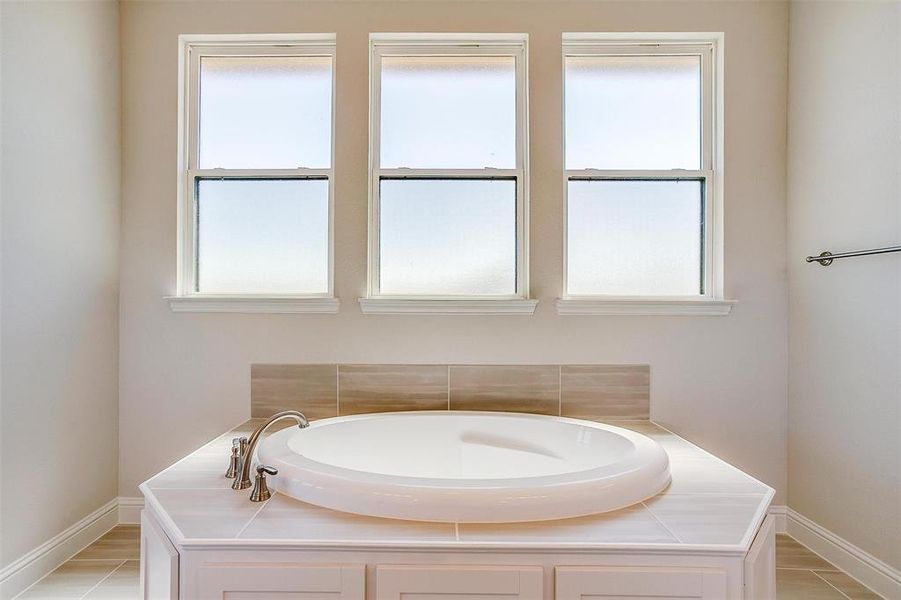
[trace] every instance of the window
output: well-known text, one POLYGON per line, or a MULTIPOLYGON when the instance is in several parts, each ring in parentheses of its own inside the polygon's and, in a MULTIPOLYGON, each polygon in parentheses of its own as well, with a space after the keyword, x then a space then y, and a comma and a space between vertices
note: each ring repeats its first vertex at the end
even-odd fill
POLYGON ((332 297, 331 201, 333 184, 333 64, 335 52, 333 36, 183 36, 180 130, 179 287, 173 310, 233 310, 237 300, 254 300, 243 308, 253 311, 263 310, 332 312, 338 308, 332 297))
MULTIPOLYGON (((564 92, 566 204, 565 297, 558 305, 561 312, 605 312, 611 308, 602 302, 616 299, 621 304, 614 312, 630 312, 622 301, 646 304, 635 312, 646 312, 651 305, 670 298, 676 312, 698 312, 699 303, 722 301, 721 253, 718 227, 721 173, 721 134, 717 124, 719 88, 716 35, 707 40, 638 40, 600 34, 564 35, 564 92)), ((723 314, 723 306, 717 306, 710 314, 723 314)))
POLYGON ((536 302, 528 300, 527 240, 526 36, 509 34, 462 36, 444 35, 374 34, 371 39, 370 234, 369 298, 360 300, 364 312, 431 312, 511 312, 532 313, 536 302))

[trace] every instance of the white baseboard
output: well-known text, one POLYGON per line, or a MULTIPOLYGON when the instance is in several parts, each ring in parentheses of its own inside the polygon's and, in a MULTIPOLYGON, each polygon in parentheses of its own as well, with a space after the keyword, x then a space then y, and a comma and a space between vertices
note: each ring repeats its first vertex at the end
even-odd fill
POLYGON ((771 505, 768 511, 768 514, 773 516, 774 520, 775 530, 777 534, 783 534, 787 533, 787 507, 784 505, 771 505))
POLYGON ((46 575, 111 529, 118 523, 118 497, 114 499, 10 564, 0 571, 0 600, 7 600, 14 597, 46 575))
POLYGON ((787 533, 796 540, 885 598, 901 598, 901 572, 792 509, 787 508, 787 533))
POLYGON ((118 524, 139 524, 141 511, 144 505, 144 501, 143 497, 118 497, 118 524))

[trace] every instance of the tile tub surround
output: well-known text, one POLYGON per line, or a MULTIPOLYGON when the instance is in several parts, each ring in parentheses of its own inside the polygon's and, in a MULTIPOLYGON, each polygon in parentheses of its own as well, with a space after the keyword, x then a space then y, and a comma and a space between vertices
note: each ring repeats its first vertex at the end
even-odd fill
POLYGON ((527 412, 597 420, 643 420, 649 418, 650 388, 650 369, 648 365, 432 365, 252 364, 251 369, 251 417, 265 418, 278 411, 289 409, 300 410, 310 419, 371 412, 436 409, 527 412))
POLYGON ((682 549, 691 551, 739 554, 745 553, 773 497, 772 489, 674 434, 648 421, 618 421, 613 424, 653 437, 666 449, 673 466, 673 484, 660 495, 622 510, 574 519, 533 523, 482 525, 478 524, 424 523, 351 515, 307 504, 277 493, 265 504, 250 503, 247 491, 235 492, 223 474, 232 437, 263 422, 256 418, 219 437, 141 485, 147 506, 166 524, 174 543, 186 547, 211 543, 247 547, 288 546, 302 548, 375 546, 384 547, 461 549, 525 547, 531 549, 560 548, 592 550, 631 549, 682 549), (717 480, 722 481, 722 490, 718 491, 717 480))

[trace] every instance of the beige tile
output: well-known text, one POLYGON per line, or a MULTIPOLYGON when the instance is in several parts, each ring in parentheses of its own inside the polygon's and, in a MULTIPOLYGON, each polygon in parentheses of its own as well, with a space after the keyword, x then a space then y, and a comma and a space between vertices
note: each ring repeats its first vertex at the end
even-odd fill
POLYGON ((230 487, 233 480, 225 477, 227 466, 228 456, 224 456, 215 461, 211 459, 210 463, 216 465, 216 470, 205 468, 199 469, 191 465, 197 461, 187 463, 181 463, 165 470, 147 482, 147 486, 152 490, 167 489, 225 489, 230 487))
POLYGON ((852 600, 881 600, 881 596, 873 592, 843 572, 817 571, 815 573, 824 580, 847 596, 852 600))
POLYGON ((65 563, 20 595, 17 599, 37 599, 44 600, 67 599, 80 599, 105 578, 121 565, 123 561, 107 560, 80 560, 78 561, 69 561, 65 563))
POLYGON ((290 409, 302 411, 309 420, 337 416, 337 397, 336 364, 318 365, 289 365, 255 364, 251 366, 251 413, 253 417, 268 417, 277 412, 290 409))
POLYGON ((671 494, 690 493, 743 494, 765 494, 769 491, 767 486, 735 468, 712 457, 681 455, 676 459, 671 460, 670 467, 673 481, 667 492, 671 494))
POLYGON ((649 402, 650 370, 648 365, 563 365, 560 372, 561 392, 561 412, 563 416, 593 420, 616 419, 649 419, 649 402))
POLYGON ((648 420, 615 420, 607 423, 607 424, 643 434, 657 441, 667 452, 672 457, 676 456, 680 457, 684 456, 695 457, 708 456, 705 452, 689 442, 648 420))
POLYGON ((837 571, 838 569, 787 535, 780 534, 776 536, 776 562, 777 568, 790 569, 807 569, 829 571, 837 571))
POLYGON ((582 542, 593 543, 676 543, 675 539, 644 506, 638 505, 617 511, 584 517, 558 520, 526 523, 459 524, 460 540, 466 542, 496 542, 529 543, 555 541, 570 543, 582 542))
POLYGON ((287 539, 327 541, 443 541, 450 542, 456 539, 455 526, 451 523, 436 523, 376 518, 335 511, 298 501, 282 494, 275 494, 264 509, 258 514, 240 535, 240 539, 287 539))
POLYGON ((140 525, 118 525, 72 558, 77 560, 84 559, 135 560, 139 559, 140 551, 140 525))
POLYGON ((735 545, 741 543, 755 514, 766 497, 761 495, 670 494, 665 492, 643 503, 682 543, 692 544, 735 545))
POLYGON ((776 578, 777 596, 778 600, 848 600, 845 596, 819 577, 812 571, 806 570, 784 569, 776 569, 776 578))
MULTIPOLYGON (((228 466, 233 437, 247 437, 266 420, 257 418, 249 420, 189 455, 148 480, 147 485, 152 489, 225 489, 231 485, 231 480, 224 477, 228 466)), ((264 435, 262 439, 286 427, 295 427, 296 423, 290 419, 274 423, 264 435)))
POLYGON ((138 560, 128 560, 83 598, 86 600, 138 600, 140 593, 139 564, 138 560))
POLYGON ((343 415, 378 412, 417 410, 447 410, 447 367, 442 365, 339 365, 339 413, 343 415))
POLYGON ((233 490, 229 487, 224 489, 157 489, 152 492, 185 537, 224 539, 234 538, 262 506, 249 500, 251 489, 241 490, 233 490))
POLYGON ((456 410, 497 411, 522 412, 555 415, 559 414, 559 366, 508 366, 472 365, 472 366, 450 366, 450 408, 456 410))

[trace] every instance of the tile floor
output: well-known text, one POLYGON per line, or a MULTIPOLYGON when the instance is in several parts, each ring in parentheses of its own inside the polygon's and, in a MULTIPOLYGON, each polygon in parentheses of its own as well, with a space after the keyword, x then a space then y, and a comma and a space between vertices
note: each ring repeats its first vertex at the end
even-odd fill
POLYGON ((777 535, 776 543, 777 583, 778 600, 877 600, 882 598, 806 548, 787 535, 777 535))
POLYGON ((19 599, 38 600, 76 599, 95 600, 127 600, 139 598, 139 580, 140 530, 138 525, 119 525, 100 538, 17 597, 19 599))
MULTIPOLYGON (((80 599, 137 600, 139 596, 139 527, 135 525, 119 525, 20 595, 19 599, 63 600, 80 599)), ((778 600, 878 600, 880 597, 786 535, 777 535, 777 580, 778 600)))

